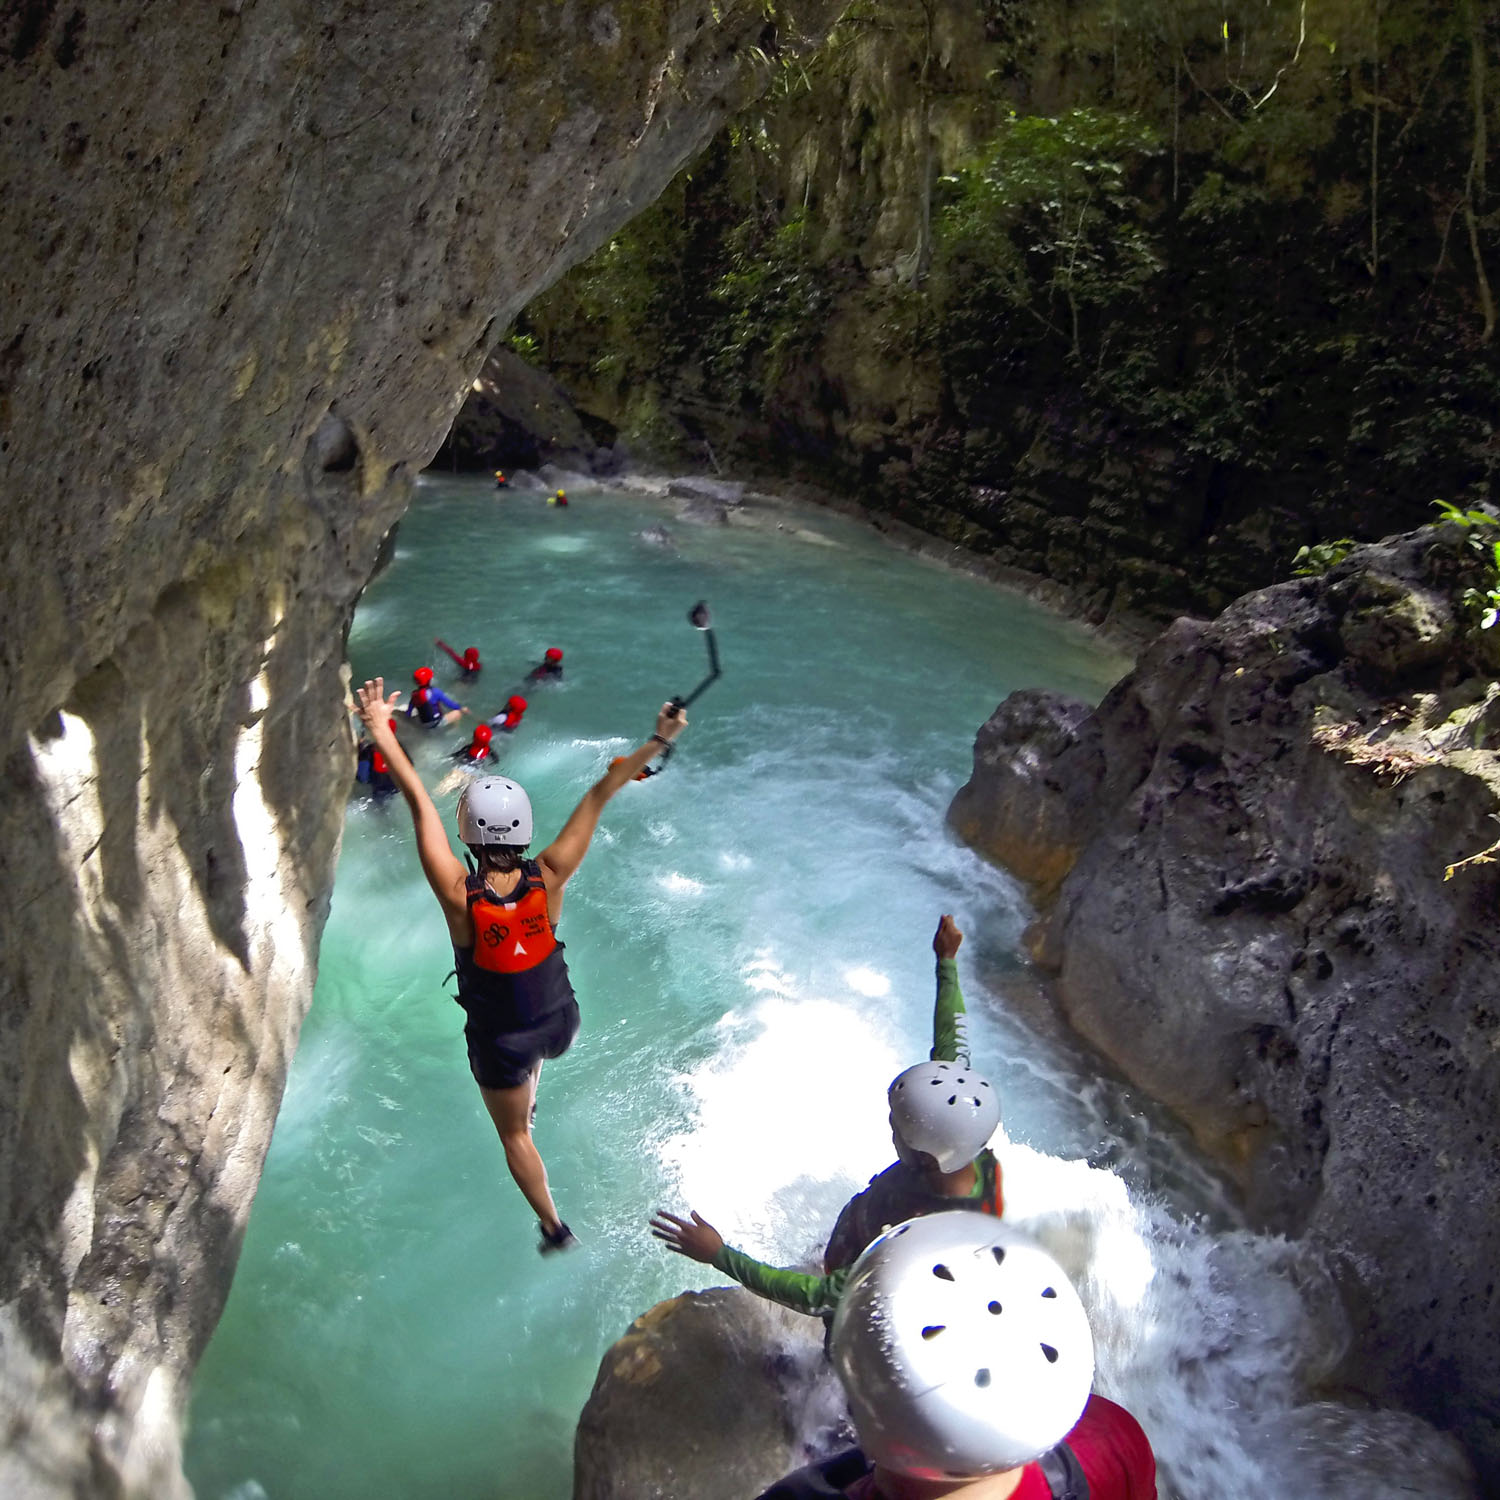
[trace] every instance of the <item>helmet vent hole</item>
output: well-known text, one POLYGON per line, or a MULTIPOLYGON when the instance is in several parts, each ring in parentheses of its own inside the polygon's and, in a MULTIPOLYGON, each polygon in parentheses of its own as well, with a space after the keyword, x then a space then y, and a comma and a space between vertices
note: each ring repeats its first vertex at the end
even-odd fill
POLYGON ((932 1271, 933 1275, 937 1278, 951 1282, 955 1281, 955 1277, 949 1268, 945 1264, 939 1263, 933 1266, 932 1271))
POLYGON ((1057 1295, 1055 1289, 1049 1286, 1043 1289, 1041 1296, 1046 1299, 1055 1299, 1057 1295))
POLYGON ((977 1387, 984 1388, 989 1386, 991 1379, 990 1369, 986 1368, 981 1368, 976 1372, 975 1379, 975 1383, 977 1387))
POLYGON ((972 1103, 976 1108, 981 1107, 981 1101, 976 1095, 972 1099, 972 1103))
POLYGON ((991 1300, 988 1304, 988 1311, 993 1315, 998 1315, 1002 1313, 1002 1304, 996 1300, 991 1300))
POLYGON ((1049 1364, 1056 1364, 1058 1357, 1058 1350, 1055 1348, 1044 1343, 1040 1345, 1043 1353, 1049 1364))
POLYGON ((990 1084, 984 1080, 980 1080, 980 1087, 986 1088, 986 1089, 990 1088, 990 1084))
POLYGON ((931 1340, 944 1331, 947 1325, 928 1325, 923 1327, 921 1335, 924 1340, 931 1340))
POLYGON ((953 1095, 949 1097, 947 1103, 952 1106, 956 1101, 957 1095, 953 1095))
POLYGON ((998 1245, 991 1246, 992 1255, 997 1265, 1002 1264, 1005 1258, 1005 1248, 998 1245))
POLYGON ((934 1078, 930 1080, 931 1086, 939 1086, 942 1081, 940 1078, 934 1078))

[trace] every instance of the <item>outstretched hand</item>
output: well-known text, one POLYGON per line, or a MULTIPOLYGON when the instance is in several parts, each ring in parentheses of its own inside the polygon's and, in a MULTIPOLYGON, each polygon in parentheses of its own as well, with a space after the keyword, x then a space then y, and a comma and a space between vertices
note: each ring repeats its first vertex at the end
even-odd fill
POLYGON ((354 693, 356 711, 372 740, 379 744, 384 737, 393 737, 389 726, 402 694, 398 691, 385 695, 383 677, 365 681, 354 693))
POLYGON ((724 1247, 724 1242, 718 1231, 695 1211, 691 1211, 691 1221, 682 1219, 664 1211, 658 1211, 650 1222, 652 1234, 674 1251, 698 1262, 709 1264, 724 1247))
POLYGON ((949 960, 955 958, 963 939, 963 934, 957 927, 952 914, 942 914, 932 944, 933 950, 939 960, 949 960))

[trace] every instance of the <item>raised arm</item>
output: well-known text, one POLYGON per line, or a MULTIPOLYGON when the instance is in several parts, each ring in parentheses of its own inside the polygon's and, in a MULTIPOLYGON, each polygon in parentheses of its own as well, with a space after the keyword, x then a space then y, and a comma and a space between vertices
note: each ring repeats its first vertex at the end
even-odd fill
POLYGON ((965 1005, 958 978, 956 956, 964 937, 951 915, 943 914, 933 939, 933 948, 936 958, 936 992, 934 1008, 931 1060, 970 1063, 965 1005))
POLYGON ((622 787, 634 779, 663 748, 670 745, 687 725, 686 714, 668 702, 659 711, 654 734, 635 751, 615 762, 581 799, 556 838, 537 857, 551 894, 556 894, 578 868, 589 846, 604 807, 622 787))
POLYGON ((429 884, 439 901, 451 930, 458 927, 455 937, 461 940, 468 935, 462 930, 468 920, 465 885, 466 868, 452 850, 443 822, 424 786, 389 724, 401 694, 385 695, 383 677, 368 681, 355 692, 356 709, 370 739, 385 757, 392 778, 404 796, 412 816, 419 858, 429 884))
POLYGON ((771 1266, 725 1244, 715 1228, 694 1211, 689 1221, 660 1210, 651 1222, 652 1234, 677 1253, 708 1265, 730 1276, 756 1294, 796 1311, 816 1316, 833 1313, 848 1279, 850 1268, 846 1267, 824 1276, 771 1266))

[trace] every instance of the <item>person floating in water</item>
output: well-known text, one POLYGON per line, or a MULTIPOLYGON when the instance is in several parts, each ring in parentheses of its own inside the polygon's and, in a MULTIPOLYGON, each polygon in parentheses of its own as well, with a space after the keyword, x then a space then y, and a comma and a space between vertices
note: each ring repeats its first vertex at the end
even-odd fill
POLYGON ((433 685, 433 673, 430 667, 423 666, 413 671, 414 690, 405 711, 408 717, 417 719, 425 728, 451 724, 465 711, 461 705, 433 685))
POLYGON ((525 680, 529 683, 536 683, 561 680, 563 675, 563 652, 560 648, 552 647, 545 651, 543 660, 529 671, 525 680))
POLYGON ((495 485, 497 489, 504 489, 508 487, 508 481, 503 471, 497 470, 494 471, 495 485))
POLYGON ((491 756, 491 747, 493 731, 489 723, 478 723, 472 733, 471 741, 454 752, 452 758, 469 764, 479 764, 491 756))
POLYGON ((482 668, 478 648, 471 646, 466 648, 461 655, 445 642, 440 639, 435 641, 435 645, 445 652, 454 662, 466 679, 471 679, 478 676, 482 668))
POLYGON ((489 726, 494 732, 513 733, 520 725, 529 704, 524 697, 513 694, 507 700, 504 708, 489 721, 489 726))
MULTIPOLYGON (((368 788, 375 800, 382 800, 394 794, 397 789, 384 756, 373 742, 362 736, 356 748, 356 780, 368 788)), ((396 721, 393 717, 390 721, 390 729, 394 733, 396 729, 396 721)))
POLYGON ((549 497, 548 504, 566 508, 569 503, 565 490, 559 488, 553 496, 549 497))
POLYGON ((692 1209, 688 1220, 660 1210, 650 1223, 652 1234, 677 1253, 714 1267, 757 1294, 801 1312, 826 1317, 833 1313, 857 1255, 889 1225, 926 1213, 968 1208, 999 1217, 1003 1209, 1000 1167, 986 1145, 1000 1121, 999 1100, 992 1086, 969 1066, 964 1007, 955 958, 964 937, 951 915, 943 914, 933 939, 938 981, 934 1006, 932 1061, 905 1070, 892 1083, 888 1092, 892 1133, 899 1159, 843 1208, 828 1244, 822 1275, 770 1266, 726 1244, 715 1228, 692 1209))
POLYGON ((986 1500, 1156 1500, 1156 1463, 1149 1440, 1133 1415, 1093 1391, 1094 1347, 1086 1310, 1061 1267, 1040 1245, 1009 1227, 971 1214, 946 1212, 899 1224, 870 1245, 856 1261, 833 1325, 830 1356, 848 1400, 858 1446, 806 1466, 771 1486, 757 1500, 911 1500, 932 1496, 986 1500))
POLYGON ((388 726, 400 693, 386 697, 382 678, 366 682, 356 695, 358 712, 411 810, 421 867, 446 919, 453 950, 471 1071, 500 1138, 509 1171, 538 1219, 543 1253, 576 1243, 551 1196, 545 1166, 530 1135, 542 1062, 565 1054, 579 1029, 579 1013, 557 929, 567 883, 585 857, 604 807, 663 746, 670 745, 686 726, 686 716, 669 703, 659 710, 653 735, 618 766, 610 768, 584 795, 555 839, 532 860, 526 855, 533 838, 532 807, 522 787, 493 773, 471 781, 460 798, 457 815, 460 836, 478 867, 472 875, 451 849, 443 822, 417 773, 388 726))

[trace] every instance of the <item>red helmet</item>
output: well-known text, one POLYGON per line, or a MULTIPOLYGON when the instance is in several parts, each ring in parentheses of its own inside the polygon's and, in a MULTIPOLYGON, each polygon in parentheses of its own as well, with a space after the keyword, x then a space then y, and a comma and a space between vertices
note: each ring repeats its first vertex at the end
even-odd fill
POLYGON ((479 653, 477 648, 471 646, 463 651, 463 660, 466 665, 473 665, 477 666, 479 662, 479 653))
POLYGON ((562 661, 563 657, 563 653, 561 649, 557 648, 548 648, 545 653, 545 661, 552 663, 558 663, 562 661))
POLYGON ((424 666, 415 669, 412 675, 415 683, 420 687, 426 687, 430 685, 433 679, 433 670, 429 667, 424 666))
POLYGON ((493 732, 490 725, 486 723, 477 724, 473 731, 473 743, 477 745, 487 745, 491 743, 493 732))
POLYGON ((506 708, 514 712, 523 712, 528 708, 527 700, 517 695, 512 695, 507 701, 506 708))

